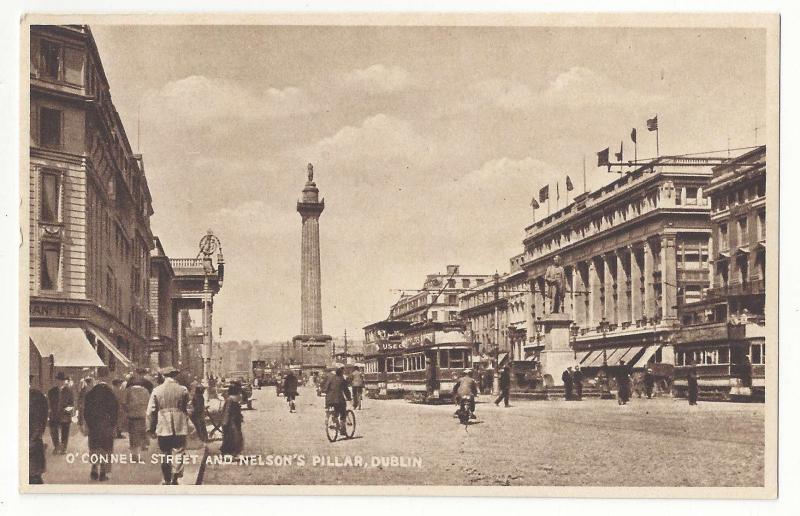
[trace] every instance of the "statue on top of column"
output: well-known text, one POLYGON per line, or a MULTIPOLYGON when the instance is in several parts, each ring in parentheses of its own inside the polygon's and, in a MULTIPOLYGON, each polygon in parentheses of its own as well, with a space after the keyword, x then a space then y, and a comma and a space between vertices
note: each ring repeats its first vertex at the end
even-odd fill
POLYGON ((553 257, 553 263, 547 269, 545 273, 545 283, 547 287, 547 296, 549 300, 550 313, 564 313, 564 304, 566 284, 566 277, 564 269, 560 264, 560 256, 557 255, 553 257))
POLYGON ((308 171, 308 182, 313 182, 313 166, 310 162, 307 167, 308 171))

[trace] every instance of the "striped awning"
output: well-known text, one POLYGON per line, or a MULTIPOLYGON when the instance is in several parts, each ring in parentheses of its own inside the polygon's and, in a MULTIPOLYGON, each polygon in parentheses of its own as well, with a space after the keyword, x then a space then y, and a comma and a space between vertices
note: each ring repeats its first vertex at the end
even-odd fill
POLYGON ((647 363, 650 359, 657 351, 662 345, 654 345, 652 346, 648 346, 645 351, 632 367, 632 368, 636 369, 637 368, 641 368, 645 367, 647 363))
POLYGON ((52 355, 54 360, 54 367, 102 367, 104 364, 91 345, 83 329, 79 328, 49 327, 30 327, 30 339, 43 359, 52 355))
POLYGON ((624 346, 626 347, 596 349, 589 352, 581 359, 580 363, 581 367, 601 367, 605 361, 606 365, 615 366, 622 360, 628 363, 635 358, 637 354, 643 350, 643 346, 624 346))
POLYGON ((131 369, 133 365, 131 360, 123 353, 118 349, 111 338, 101 330, 100 330, 93 326, 88 330, 94 334, 96 339, 102 342, 104 346, 108 349, 123 366, 131 369))

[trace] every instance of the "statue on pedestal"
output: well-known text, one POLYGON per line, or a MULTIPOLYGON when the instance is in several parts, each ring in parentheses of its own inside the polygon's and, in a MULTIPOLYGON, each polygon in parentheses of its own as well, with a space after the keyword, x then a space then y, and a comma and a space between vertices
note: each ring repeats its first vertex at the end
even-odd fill
POLYGON ((547 289, 547 295, 549 302, 550 313, 564 313, 564 302, 566 286, 566 277, 564 269, 560 264, 560 256, 556 255, 553 259, 553 263, 547 269, 545 275, 545 282, 547 289))

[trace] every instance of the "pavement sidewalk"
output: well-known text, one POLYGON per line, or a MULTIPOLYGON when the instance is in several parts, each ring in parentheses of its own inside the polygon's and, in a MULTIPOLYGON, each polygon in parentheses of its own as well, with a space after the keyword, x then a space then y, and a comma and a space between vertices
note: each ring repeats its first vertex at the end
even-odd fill
MULTIPOLYGON (((119 462, 113 464, 107 481, 101 482, 90 479, 91 465, 87 437, 80 432, 76 424, 72 424, 66 455, 52 455, 53 446, 48 434, 45 434, 47 468, 43 477, 45 484, 69 484, 80 485, 97 484, 99 488, 105 485, 160 485, 162 480, 160 465, 161 456, 156 440, 151 438, 149 451, 140 453, 130 453, 128 438, 115 439, 113 457, 119 462)), ((202 466, 207 453, 205 444, 198 440, 189 438, 186 451, 187 461, 184 466, 184 475, 180 483, 186 485, 193 485, 202 481, 202 466)))

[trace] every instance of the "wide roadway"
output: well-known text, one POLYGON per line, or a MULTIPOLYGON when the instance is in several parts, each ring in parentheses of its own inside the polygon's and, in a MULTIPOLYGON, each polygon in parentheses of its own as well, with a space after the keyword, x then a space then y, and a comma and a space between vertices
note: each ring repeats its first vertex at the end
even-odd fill
MULTIPOLYGON (((254 391, 254 410, 243 412, 246 463, 211 464, 206 468, 204 484, 254 484, 523 485, 664 486, 760 486, 763 482, 764 438, 764 406, 759 404, 702 403, 694 408, 678 398, 634 399, 626 406, 618 406, 614 400, 554 401, 512 401, 511 408, 495 407, 490 396, 482 396, 477 409, 478 421, 466 428, 453 418, 454 405, 419 405, 402 400, 364 400, 363 410, 357 412, 356 438, 330 443, 325 435, 323 402, 310 387, 301 387, 296 413, 289 413, 287 403, 272 387, 254 391)), ((218 442, 211 445, 212 457, 218 446, 218 442)))

